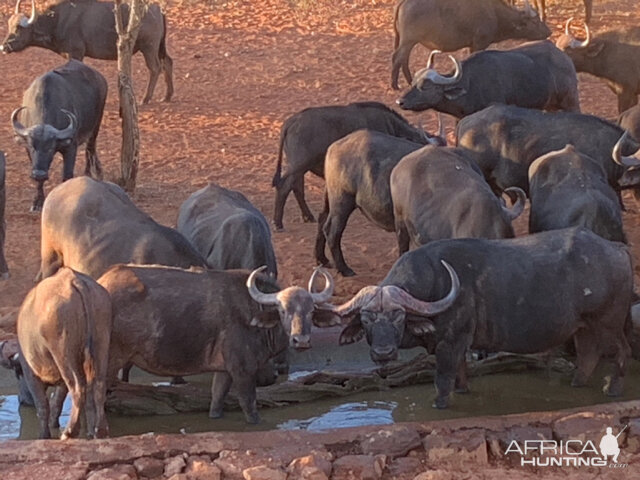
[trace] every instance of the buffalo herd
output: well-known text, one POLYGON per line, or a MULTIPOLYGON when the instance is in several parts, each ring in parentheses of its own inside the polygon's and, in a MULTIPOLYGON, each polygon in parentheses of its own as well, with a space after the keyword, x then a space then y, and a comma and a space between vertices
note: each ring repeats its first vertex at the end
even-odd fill
MULTIPOLYGON (((620 396, 633 345, 631 305, 635 300, 632 263, 622 222, 622 189, 640 192, 640 108, 636 106, 640 87, 640 28, 592 34, 585 22, 582 41, 576 38, 577 23, 569 19, 555 44, 548 39, 544 0, 517 6, 511 0, 399 0, 394 10, 391 84, 396 90, 401 69, 410 88, 396 101, 401 109, 449 114, 456 118, 455 145, 448 146, 443 130, 434 135, 410 124, 394 110, 376 101, 305 108, 282 122, 273 186, 276 190, 273 229, 282 231, 285 201, 292 190, 306 223, 316 219, 305 201, 304 174, 309 171, 325 179, 324 205, 318 220, 314 268, 307 286, 280 287, 270 224, 242 193, 212 183, 192 194, 179 209, 176 229, 161 225, 139 209, 119 186, 105 181, 95 149, 107 93, 106 79, 81 61, 85 57, 114 60, 117 56, 113 4, 94 0, 61 0, 40 13, 32 0, 30 18, 22 14, 18 0, 0 51, 9 54, 35 45, 67 56, 69 62, 33 80, 10 118, 16 138, 25 147, 38 193, 30 209, 41 214, 41 261, 36 283, 17 314, 17 340, 0 342, 0 363, 17 371, 21 401, 35 403, 43 439, 50 437, 68 391, 74 404, 62 438, 78 435, 81 415, 85 415, 89 438, 109 434, 104 409, 108 389, 133 365, 157 375, 177 377, 206 372, 213 373, 209 417, 220 418, 227 393, 233 386, 248 423, 259 422, 255 387, 274 374, 275 364, 287 371, 287 350, 312 348, 313 327, 341 326, 340 345, 367 339, 371 359, 379 365, 397 359, 399 349, 421 346, 436 357, 435 408, 449 407, 452 392, 467 392, 466 359, 470 351, 539 353, 572 343, 576 358, 572 386, 584 386, 602 358, 614 363, 605 393, 620 396), (397 235, 399 258, 379 284, 366 286, 341 305, 331 303, 335 281, 327 269, 334 267, 343 276, 356 275, 344 259, 341 240, 350 215, 357 208, 375 225, 397 235), (577 71, 603 78, 618 96, 618 123, 580 112, 577 71), (63 182, 45 198, 43 186, 56 151, 63 156, 63 182), (469 48, 470 56, 461 61, 449 54, 454 72, 439 73, 434 66, 437 53, 469 48), (408 64, 412 48, 419 43, 432 50, 425 67, 412 75, 408 64), (529 198, 529 234, 516 239, 512 223, 524 210, 529 198), (86 176, 72 179, 77 149, 86 145, 86 176), (503 50, 484 50, 491 44, 511 38, 529 42, 503 50), (50 400, 45 391, 48 386, 56 387, 50 400)), ((173 94, 172 61, 166 50, 166 18, 158 5, 151 5, 144 16, 135 49, 143 53, 150 75, 143 103, 150 101, 160 73, 164 72, 167 102, 173 94)), ((10 278, 4 255, 5 158, 0 151, 0 279, 10 278)), ((591 19, 592 1, 584 0, 586 19, 591 19)))

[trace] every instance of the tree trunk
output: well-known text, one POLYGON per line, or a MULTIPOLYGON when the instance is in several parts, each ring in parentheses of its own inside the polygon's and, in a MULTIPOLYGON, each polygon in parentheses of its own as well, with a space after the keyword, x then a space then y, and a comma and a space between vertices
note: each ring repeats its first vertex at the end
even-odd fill
POLYGON ((129 0, 131 3, 125 3, 121 0, 115 0, 115 7, 114 11, 118 38, 117 48, 118 52, 118 87, 122 125, 121 172, 120 183, 126 191, 131 192, 135 191, 137 173, 139 164, 140 142, 137 105, 132 82, 131 67, 131 61, 134 47, 142 20, 148 7, 148 0, 129 0))

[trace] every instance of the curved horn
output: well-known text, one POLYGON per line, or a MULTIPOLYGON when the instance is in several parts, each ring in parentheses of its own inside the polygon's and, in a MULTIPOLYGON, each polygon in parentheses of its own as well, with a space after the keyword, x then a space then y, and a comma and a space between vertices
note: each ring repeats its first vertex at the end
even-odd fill
POLYGON ((585 22, 584 27, 586 36, 585 40, 581 41, 577 40, 573 35, 570 30, 571 24, 575 17, 570 17, 567 21, 565 25, 565 34, 571 38, 570 48, 586 48, 590 43, 591 39, 591 35, 590 30, 587 24, 585 22))
POLYGON ((425 69, 431 69, 432 67, 435 55, 438 54, 442 53, 441 51, 436 49, 437 50, 432 50, 429 55, 427 63, 425 69))
POLYGON ((525 6, 524 11, 530 15, 532 17, 537 16, 537 12, 535 10, 531 5, 529 1, 530 0, 525 0, 525 6))
POLYGON ((17 119, 18 114, 27 107, 23 106, 17 109, 12 112, 11 119, 14 131, 18 136, 23 137, 28 136, 28 131, 17 119))
POLYGON ((323 309, 327 309, 341 317, 345 317, 362 308, 362 306, 370 302, 373 297, 380 292, 381 287, 375 286, 366 286, 361 289, 352 299, 342 305, 336 306, 330 304, 326 304, 322 306, 323 309))
POLYGON ((310 278, 308 285, 308 290, 312 297, 315 305, 316 304, 328 302, 333 294, 334 288, 334 282, 332 277, 329 272, 325 269, 321 267, 316 267, 313 272, 310 278), (313 286, 318 273, 322 274, 325 279, 325 287, 321 292, 317 293, 313 293, 313 286))
POLYGON ((566 21, 565 26, 565 34, 569 36, 572 36, 570 29, 571 24, 574 19, 574 17, 571 17, 566 21))
POLYGON ((433 74, 429 76, 431 81, 436 84, 443 85, 447 85, 457 83, 461 79, 462 75, 462 67, 459 61, 454 57, 448 53, 448 57, 454 62, 455 66, 455 70, 454 75, 450 77, 446 77, 441 75, 434 70, 432 70, 428 73, 433 72, 433 74))
POLYGON ((424 316, 434 316, 448 309, 456 299, 460 290, 460 284, 459 279, 453 267, 445 261, 441 260, 442 265, 446 268, 450 276, 451 282, 451 288, 448 294, 443 298, 439 300, 431 302, 422 301, 417 299, 401 288, 394 286, 388 286, 382 287, 386 293, 390 295, 391 299, 401 305, 408 311, 412 313, 424 316))
POLYGON ((634 156, 623 156, 621 153, 622 147, 626 142, 629 134, 627 130, 624 133, 616 143, 613 149, 612 156, 615 163, 624 167, 634 167, 640 165, 640 160, 634 156))
POLYGON ((35 0, 32 0, 31 3, 31 13, 30 17, 28 21, 28 25, 31 25, 36 19, 37 15, 37 11, 35 3, 35 0))
POLYGON ((19 14, 20 13, 20 9, 21 1, 23 0, 17 0, 14 11, 15 14, 19 14))
POLYGON ((77 120, 76 116, 72 113, 64 109, 60 109, 69 119, 69 125, 63 130, 57 130, 57 138, 61 140, 71 138, 75 133, 76 128, 77 120))
POLYGON ((509 221, 512 221, 519 217, 523 212, 525 207, 526 199, 526 194, 521 188, 517 187, 510 187, 503 190, 506 192, 512 192, 516 194, 517 198, 516 202, 514 204, 511 209, 501 206, 509 221))
POLYGON ((256 285, 256 279, 257 275, 267 269, 266 265, 256 269, 252 271, 247 280, 246 285, 248 289, 250 296, 257 302, 263 305, 276 305, 280 303, 277 298, 277 294, 273 293, 269 293, 269 294, 259 291, 256 285))

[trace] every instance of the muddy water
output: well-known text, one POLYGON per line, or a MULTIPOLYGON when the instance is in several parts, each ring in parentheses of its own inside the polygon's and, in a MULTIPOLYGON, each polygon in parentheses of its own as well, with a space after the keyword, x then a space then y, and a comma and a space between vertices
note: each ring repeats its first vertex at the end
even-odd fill
MULTIPOLYGON (((205 412, 164 416, 126 417, 109 414, 109 420, 112 436, 151 432, 162 433, 190 433, 206 431, 241 431, 283 429, 302 429, 313 430, 410 421, 422 421, 484 415, 495 415, 533 411, 552 410, 583 406, 617 400, 640 399, 640 364, 633 361, 626 381, 625 396, 614 399, 608 398, 602 392, 603 377, 608 371, 608 365, 602 365, 593 376, 589 387, 575 389, 570 387, 570 376, 542 371, 497 374, 473 378, 471 382, 472 393, 453 396, 451 408, 447 410, 437 410, 430 407, 435 393, 433 385, 420 385, 381 392, 370 392, 339 399, 329 399, 301 405, 261 410, 262 423, 255 426, 246 425, 241 411, 225 412, 224 419, 210 420, 205 412)), ((10 372, 0 369, 0 439, 37 439, 37 424, 35 409, 18 405, 15 382, 10 372)), ((362 370, 372 368, 365 343, 346 348, 335 349, 320 342, 319 348, 292 357, 292 374, 329 367, 333 370, 344 369, 362 370)), ((164 381, 135 371, 133 381, 141 383, 164 381)), ((190 377, 189 381, 208 383, 211 376, 190 377)), ((67 422, 70 403, 68 398, 60 424, 67 422)), ((416 349, 402 354, 407 359, 421 351, 416 349)))

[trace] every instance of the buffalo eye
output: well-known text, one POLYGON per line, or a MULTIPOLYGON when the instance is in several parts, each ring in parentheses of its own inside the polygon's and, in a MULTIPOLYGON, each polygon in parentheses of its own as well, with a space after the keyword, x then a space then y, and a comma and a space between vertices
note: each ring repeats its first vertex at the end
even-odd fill
POLYGON ((375 315, 371 312, 369 312, 361 311, 360 320, 363 326, 368 326, 375 322, 375 315))

